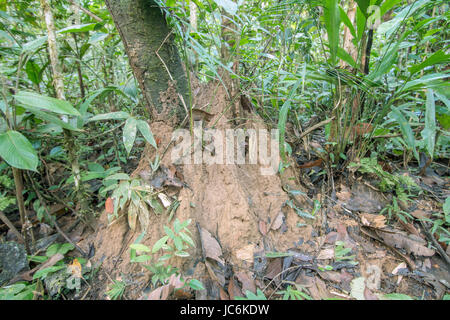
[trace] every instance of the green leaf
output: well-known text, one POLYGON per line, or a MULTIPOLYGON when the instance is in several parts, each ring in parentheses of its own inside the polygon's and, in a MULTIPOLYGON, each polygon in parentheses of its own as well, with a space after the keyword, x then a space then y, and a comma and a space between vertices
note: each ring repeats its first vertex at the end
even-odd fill
POLYGON ((113 112, 102 114, 97 115, 92 117, 87 121, 89 122, 93 121, 106 120, 120 120, 127 119, 131 116, 126 112, 120 111, 116 112, 113 112))
POLYGON ((29 60, 26 65, 25 67, 25 71, 26 71, 28 77, 34 84, 39 85, 42 79, 42 73, 40 73, 40 69, 39 65, 32 60, 29 60))
POLYGON ((61 266, 54 266, 46 268, 43 269, 36 272, 33 276, 33 280, 40 279, 38 278, 44 279, 49 273, 53 273, 67 267, 64 265, 61 266))
POLYGON ((24 106, 24 108, 31 112, 38 118, 55 124, 65 129, 73 131, 82 131, 82 130, 75 127, 55 116, 51 114, 33 107, 31 106, 24 106))
POLYGON ((238 7, 236 3, 230 0, 214 0, 214 1, 218 6, 223 8, 227 13, 231 15, 235 15, 237 13, 238 7))
POLYGON ((435 102, 434 95, 432 90, 428 88, 426 96, 427 96, 426 102, 425 119, 425 128, 422 130, 421 134, 424 139, 426 143, 426 148, 431 158, 433 158, 435 145, 436 131, 436 123, 435 102))
POLYGON ((155 141, 149 125, 146 121, 142 120, 137 120, 136 125, 139 130, 149 144, 150 144, 156 149, 157 149, 157 145, 155 141))
POLYGON ((60 34, 69 33, 75 33, 91 31, 93 30, 96 24, 97 23, 89 23, 87 24, 73 25, 62 29, 57 31, 57 33, 62 33, 60 34))
POLYGON ((129 180, 130 178, 128 174, 124 173, 118 173, 109 176, 104 179, 105 180, 129 180))
POLYGON ((36 151, 28 140, 25 136, 18 132, 13 130, 10 130, 0 135, 0 155, 10 166, 21 169, 28 170, 36 171, 38 163, 38 157, 36 151))
POLYGON ((383 295, 384 298, 390 300, 414 300, 413 298, 405 294, 395 293, 390 293, 392 294, 387 294, 383 295))
POLYGON ((135 249, 137 251, 148 252, 152 251, 145 245, 141 244, 136 243, 138 244, 131 244, 130 247, 131 249, 135 249))
POLYGON ((339 45, 339 40, 340 18, 339 1, 335 0, 324 0, 324 20, 328 36, 329 43, 330 47, 331 61, 332 65, 336 64, 336 60, 337 52, 339 45))
POLYGON ((370 0, 355 0, 355 1, 358 5, 358 6, 361 11, 365 16, 367 19, 367 10, 370 4, 370 0))
POLYGON ((62 100, 45 96, 36 93, 21 91, 14 96, 19 103, 25 107, 30 106, 35 108, 40 109, 51 111, 60 114, 72 115, 76 116, 80 116, 80 114, 69 102, 62 100))
POLYGON ((40 37, 27 43, 22 46, 22 53, 30 53, 36 50, 42 46, 43 44, 47 42, 47 36, 42 36, 44 37, 40 37))
POLYGON ((163 236, 165 237, 160 238, 154 245, 152 249, 152 253, 155 253, 161 249, 163 245, 165 245, 167 241, 170 238, 167 236, 163 236))
POLYGON ((431 66, 437 64, 448 63, 450 60, 450 55, 446 54, 444 50, 442 49, 441 49, 430 56, 421 63, 413 66, 409 68, 409 72, 410 71, 412 75, 420 71, 429 66, 431 66))
POLYGON ((416 158, 419 162, 419 156, 415 146, 415 139, 414 134, 410 125, 403 115, 401 111, 397 108, 393 107, 392 110, 391 115, 392 113, 392 118, 396 120, 399 124, 400 125, 400 129, 407 145, 408 145, 409 149, 413 151, 416 158))
POLYGON ((188 285, 194 290, 204 290, 204 286, 203 285, 200 281, 196 279, 193 279, 189 281, 188 285))
POLYGON ((137 122, 135 118, 131 117, 126 120, 126 122, 123 131, 123 142, 128 154, 129 154, 133 146, 135 141, 137 128, 136 127, 137 122))
POLYGON ((266 252, 266 254, 265 254, 267 258, 273 258, 284 257, 291 256, 294 254, 287 252, 266 252))

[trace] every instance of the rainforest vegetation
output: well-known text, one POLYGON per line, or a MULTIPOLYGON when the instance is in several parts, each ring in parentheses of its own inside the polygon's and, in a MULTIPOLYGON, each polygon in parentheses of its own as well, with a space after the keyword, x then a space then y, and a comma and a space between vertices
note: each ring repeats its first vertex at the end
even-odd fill
MULTIPOLYGON (((299 300, 322 299, 364 300, 393 299, 441 300, 450 298, 450 217, 449 142, 450 114, 448 1, 441 0, 93 0, 0 0, 0 300, 112 299, 270 299, 299 300), (171 163, 170 155, 178 141, 171 134, 178 128, 195 137, 198 123, 209 129, 276 130, 279 156, 274 175, 262 175, 254 164, 171 163)), ((197 147, 215 156, 219 148, 204 135, 197 147)), ((249 156, 248 138, 242 141, 244 157, 249 156)))

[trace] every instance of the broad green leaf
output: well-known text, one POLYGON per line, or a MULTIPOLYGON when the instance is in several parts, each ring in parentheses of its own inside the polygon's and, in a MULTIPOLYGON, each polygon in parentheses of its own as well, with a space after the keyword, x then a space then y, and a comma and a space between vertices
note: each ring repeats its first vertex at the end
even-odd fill
POLYGON ((347 62, 347 64, 356 69, 358 69, 357 63, 356 63, 351 55, 346 52, 343 48, 339 47, 337 52, 337 56, 342 60, 346 62, 347 62))
POLYGON ((19 103, 25 107, 30 106, 39 109, 47 110, 55 113, 69 115, 80 116, 80 114, 69 102, 62 100, 45 96, 36 93, 21 91, 14 96, 19 103))
MULTIPOLYGON (((291 91, 290 92, 288 97, 281 108, 280 108, 278 120, 278 125, 280 144, 280 153, 283 160, 284 162, 286 157, 285 152, 285 131, 287 119, 288 114, 291 103, 291 100, 296 92, 299 86, 303 79, 299 79, 295 84, 291 91)), ((304 77, 303 80, 304 82, 304 77)))
POLYGON ((40 73, 40 69, 39 65, 34 62, 33 60, 29 60, 26 65, 25 67, 25 71, 26 71, 28 77, 34 84, 39 85, 42 79, 42 74, 40 73))
POLYGON ((334 65, 336 62, 337 51, 339 46, 339 40, 340 18, 339 1, 335 0, 324 0, 324 20, 328 36, 329 44, 330 45, 331 63, 334 65))
POLYGON ((426 102, 425 119, 425 128, 422 130, 421 134, 424 139, 426 143, 426 148, 431 158, 433 158, 435 145, 436 131, 436 123, 435 102, 434 95, 432 90, 428 88, 426 96, 427 96, 426 102))
POLYGON ((387 294, 383 295, 383 298, 390 300, 414 300, 413 298, 405 294, 395 293, 390 293, 392 294, 387 294))
POLYGON ((142 120, 137 120, 136 125, 137 127, 148 143, 150 143, 153 147, 157 149, 157 145, 152 133, 149 125, 146 121, 142 120))
POLYGON ((291 256, 293 255, 292 253, 284 252, 266 252, 266 254, 265 254, 267 258, 275 258, 291 256))
POLYGON ((118 174, 114 174, 109 176, 104 179, 106 180, 129 180, 130 178, 128 174, 124 173, 116 173, 118 174))
POLYGON ((135 118, 131 117, 126 120, 126 122, 123 131, 123 142, 128 154, 129 154, 133 146, 135 141, 137 128, 136 127, 137 122, 135 118))
POLYGON ((76 128, 68 123, 53 115, 44 111, 38 109, 31 106, 24 106, 24 108, 31 112, 38 118, 55 124, 65 129, 75 131, 81 131, 81 129, 76 128))
POLYGON ((30 53, 36 50, 41 47, 41 46, 47 42, 47 36, 42 36, 44 37, 40 37, 27 43, 22 46, 22 53, 30 53))
POLYGON ((340 17, 342 21, 349 29, 353 37, 356 38, 356 33, 353 25, 352 24, 352 23, 348 17, 347 13, 343 10, 341 6, 339 6, 340 16, 340 17))
POLYGON ((392 116, 392 118, 396 120, 399 124, 400 125, 400 129, 407 145, 408 145, 409 149, 412 150, 417 160, 419 161, 419 156, 415 146, 415 139, 414 134, 410 125, 402 113, 398 108, 393 107, 391 112, 392 116))
POLYGON ((121 120, 130 118, 130 114, 126 112, 122 111, 117 111, 119 112, 113 112, 102 114, 100 114, 90 118, 88 121, 89 122, 93 121, 108 120, 121 120))
POLYGON ((361 11, 365 16, 367 19, 367 10, 370 4, 370 0, 355 0, 355 1, 358 5, 358 6, 361 11))
POLYGON ((446 54, 444 50, 442 49, 441 49, 430 56, 421 63, 413 66, 409 68, 411 74, 417 73, 418 72, 429 66, 436 65, 434 64, 448 63, 450 60, 450 55, 446 54))
POLYGON ((0 135, 0 155, 10 166, 21 169, 28 170, 36 171, 38 163, 38 157, 36 151, 28 140, 25 136, 18 132, 13 130, 10 130, 0 135))
POLYGON ((93 30, 96 24, 97 23, 89 23, 87 24, 73 25, 62 29, 57 31, 57 33, 62 33, 60 34, 69 33, 74 33, 91 31, 93 30))
POLYGON ((161 249, 163 245, 165 245, 167 241, 170 238, 167 236, 163 236, 165 237, 160 238, 154 245, 152 249, 152 253, 155 253, 161 249))
POLYGON ((204 290, 204 286, 203 285, 200 281, 196 279, 193 279, 189 281, 188 285, 194 290, 204 290))
POLYGON ((214 0, 214 1, 218 6, 223 8, 227 13, 231 15, 235 15, 237 13, 238 7, 236 3, 230 0, 214 0))
POLYGON ((131 249, 135 249, 136 251, 149 252, 151 251, 150 248, 149 249, 146 245, 140 244, 131 244, 130 247, 131 249))

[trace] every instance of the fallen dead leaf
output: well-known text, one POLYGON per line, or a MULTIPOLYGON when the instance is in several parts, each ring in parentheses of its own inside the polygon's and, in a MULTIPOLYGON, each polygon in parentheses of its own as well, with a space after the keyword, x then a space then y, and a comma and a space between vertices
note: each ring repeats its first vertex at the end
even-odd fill
POLYGON ((222 251, 221 247, 217 240, 213 237, 209 231, 203 228, 199 227, 201 241, 203 252, 205 256, 205 258, 210 258, 219 262, 223 265, 225 265, 225 261, 221 258, 223 254, 222 251))
POLYGON ((377 230, 377 235, 381 237, 385 243, 393 247, 397 248, 401 248, 405 249, 408 253, 412 253, 419 256, 432 256, 435 254, 435 250, 427 248, 426 246, 417 241, 412 239, 404 234, 397 232, 398 233, 382 232, 381 230, 377 230))
POLYGON ((256 245, 250 244, 236 251, 236 256, 238 259, 246 261, 250 263, 254 263, 253 262, 255 246, 256 245))
POLYGON ((284 212, 280 212, 275 219, 272 224, 271 227, 272 230, 276 230, 280 228, 284 221, 285 217, 283 213, 284 212))
POLYGON ((319 252, 319 254, 316 259, 320 260, 333 259, 334 257, 334 248, 327 248, 329 249, 324 249, 319 252))
POLYGON ((105 209, 106 213, 111 214, 115 213, 114 212, 114 208, 113 199, 110 197, 108 197, 105 203, 105 209))
POLYGON ((381 229, 385 227, 386 227, 386 219, 384 215, 380 215, 365 213, 363 213, 359 216, 361 217, 361 221, 363 225, 368 226, 375 228, 381 229))
POLYGON ((248 291, 246 290, 253 292, 251 293, 256 293, 256 286, 254 280, 245 272, 242 271, 235 274, 238 280, 242 283, 242 290, 244 293, 248 291))
POLYGON ((266 222, 262 220, 259 220, 259 229, 260 233, 264 236, 266 235, 268 231, 268 227, 266 222))
POLYGON ((228 286, 228 293, 231 300, 234 300, 236 296, 237 297, 242 297, 243 295, 241 290, 236 282, 236 281, 233 275, 230 280, 228 286))

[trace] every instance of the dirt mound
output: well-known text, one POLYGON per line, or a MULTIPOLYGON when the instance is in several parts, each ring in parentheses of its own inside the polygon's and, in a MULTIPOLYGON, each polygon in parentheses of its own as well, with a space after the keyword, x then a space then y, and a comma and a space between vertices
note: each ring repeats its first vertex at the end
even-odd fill
MULTIPOLYGON (((209 278, 205 273, 201 241, 195 224, 208 231, 220 244, 226 265, 236 272, 240 270, 253 270, 254 256, 266 251, 284 251, 294 246, 294 242, 301 238, 306 241, 310 238, 312 227, 297 228, 297 222, 304 222, 293 210, 284 204, 290 198, 282 187, 280 175, 262 175, 259 164, 228 165, 224 164, 185 164, 175 166, 177 176, 181 178, 186 185, 183 189, 168 188, 167 193, 171 195, 177 195, 180 204, 174 216, 181 221, 192 219, 190 229, 193 233, 197 248, 190 251, 191 257, 187 259, 176 259, 170 263, 189 274, 193 274, 201 279, 209 278), (276 230, 273 221, 278 220, 276 230)), ((139 236, 140 231, 131 232, 126 221, 127 216, 123 215, 110 226, 104 212, 99 221, 98 228, 93 240, 96 251, 95 259, 103 261, 103 269, 113 278, 121 273, 142 272, 142 266, 130 263, 129 246, 139 236)), ((227 109, 228 101, 224 87, 215 82, 192 89, 195 94, 194 105, 214 115, 207 125, 215 124, 216 129, 227 129, 233 127, 229 119, 230 113, 227 109)), ((151 214, 149 228, 142 243, 150 247, 164 235, 163 226, 168 224, 167 216, 151 214)), ((163 122, 155 122, 150 125, 154 135, 159 144, 160 155, 171 142, 173 127, 163 122)), ((157 153, 154 148, 147 146, 144 152, 139 165, 133 175, 137 175, 143 171, 148 170, 157 153)), ((241 127, 259 129, 264 128, 263 121, 254 114, 247 114, 248 119, 241 127)), ((166 151, 160 165, 173 168, 170 157, 173 144, 166 151)), ((290 182, 290 187, 296 189, 295 183, 290 182)), ((146 285, 142 281, 140 289, 146 285)), ((286 170, 285 175, 293 171, 286 170)))

